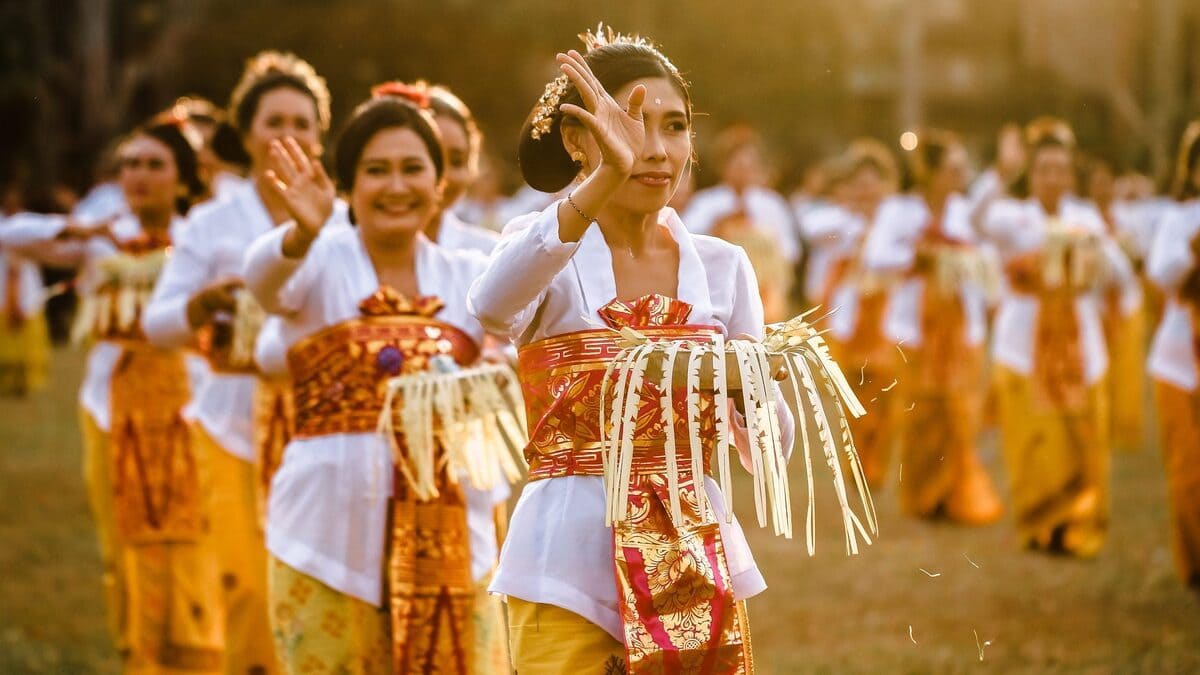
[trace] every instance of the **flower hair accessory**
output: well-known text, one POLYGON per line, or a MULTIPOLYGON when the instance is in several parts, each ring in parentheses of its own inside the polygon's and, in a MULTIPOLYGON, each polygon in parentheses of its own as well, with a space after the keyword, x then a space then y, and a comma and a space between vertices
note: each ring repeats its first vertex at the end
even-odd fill
POLYGON ((531 125, 531 136, 535 139, 540 139, 551 130, 562 97, 567 91, 569 87, 569 79, 564 73, 548 83, 536 106, 531 125))
POLYGON ((371 98, 376 99, 387 97, 396 97, 405 99, 423 109, 428 109, 431 100, 426 87, 409 85, 398 81, 389 81, 377 85, 371 88, 371 98))
MULTIPOLYGON (((531 138, 540 139, 551 130, 562 99, 571 87, 568 77, 564 73, 549 82, 535 107, 531 123, 531 138)), ((594 31, 590 30, 578 35, 587 53, 612 45, 631 45, 644 48, 651 51, 660 58, 664 65, 672 72, 678 72, 676 68, 651 41, 637 34, 628 35, 622 34, 600 22, 594 31)))

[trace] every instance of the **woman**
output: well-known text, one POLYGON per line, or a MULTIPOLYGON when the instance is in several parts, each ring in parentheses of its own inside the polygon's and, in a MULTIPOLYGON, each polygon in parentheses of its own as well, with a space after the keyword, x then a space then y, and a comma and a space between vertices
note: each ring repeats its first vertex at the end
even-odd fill
MULTIPOLYGON (((50 337, 45 312, 45 301, 41 271, 35 262, 0 245, 0 344, 0 397, 22 397, 45 386, 50 356, 50 337)), ((9 223, 16 224, 22 220, 20 187, 13 184, 6 189, 5 211, 0 217, 0 239, 9 223)))
MULTIPOLYGON (((557 56, 562 76, 551 82, 522 130, 518 154, 524 179, 538 191, 567 194, 544 211, 511 221, 485 273, 470 290, 471 309, 487 329, 510 335, 520 349, 519 370, 532 429, 526 452, 531 477, 515 509, 491 591, 507 596, 513 665, 519 673, 604 673, 666 668, 709 666, 713 672, 744 672, 752 663, 743 600, 766 588, 735 518, 728 520, 715 480, 704 480, 706 499, 701 498, 689 468, 680 489, 685 521, 671 523, 661 495, 650 488, 663 470, 663 429, 638 429, 647 452, 629 496, 638 516, 609 530, 605 523, 605 493, 598 421, 600 387, 609 358, 617 352, 613 328, 630 326, 659 336, 711 340, 714 334, 761 336, 763 314, 753 270, 744 251, 715 238, 691 234, 667 204, 692 158, 690 94, 680 73, 650 42, 608 33, 586 36, 587 56, 574 51, 557 56), (693 547, 704 544, 712 555, 701 563, 693 547), (646 583, 657 590, 651 602, 646 583)), ((658 401, 645 399, 642 420, 659 419, 658 401)))
POLYGON ((426 236, 432 241, 447 248, 472 250, 489 255, 500 238, 495 232, 465 222, 455 214, 456 207, 478 176, 483 136, 469 108, 447 88, 439 85, 429 86, 419 81, 414 87, 428 96, 445 152, 446 168, 439 215, 431 220, 425 231, 426 236))
POLYGON ((900 463, 899 489, 902 507, 908 514, 924 518, 943 516, 955 522, 977 526, 994 522, 1002 515, 1002 505, 975 451, 985 394, 984 359, 986 321, 984 264, 975 245, 969 205, 962 193, 968 166, 966 150, 955 135, 934 131, 922 135, 913 156, 914 193, 887 199, 881 206, 864 248, 863 268, 879 275, 902 275, 898 283, 889 289, 882 330, 889 341, 902 345, 905 356, 899 367, 900 404, 908 408, 896 416, 900 463))
POLYGON ((266 600, 266 557, 256 498, 277 459, 267 449, 284 445, 264 436, 256 437, 255 409, 265 412, 258 429, 286 429, 285 404, 275 405, 270 395, 282 387, 258 384, 252 360, 257 310, 241 290, 241 259, 252 240, 290 218, 282 198, 270 189, 266 176, 269 147, 274 139, 291 137, 312 157, 322 154, 321 135, 329 126, 329 94, 325 83, 309 64, 291 54, 264 51, 250 60, 231 98, 230 116, 251 159, 250 179, 229 189, 228 196, 201 206, 191 215, 185 235, 177 242, 144 316, 143 326, 150 340, 161 347, 180 347, 203 337, 214 372, 188 409, 194 445, 213 475, 213 485, 208 497, 211 515, 223 528, 219 541, 223 582, 228 610, 228 673, 243 673, 258 668, 267 673, 276 671, 266 600), (268 399, 256 403, 256 388, 268 399))
POLYGON ((296 409, 296 432, 273 483, 267 527, 274 623, 280 660, 289 672, 300 672, 317 662, 332 672, 371 673, 428 672, 431 663, 452 673, 494 672, 508 668, 503 643, 486 639, 499 633, 498 607, 475 587, 493 568, 497 549, 493 512, 506 495, 451 483, 445 466, 438 472, 438 496, 429 502, 419 498, 400 467, 391 466, 389 442, 375 431, 383 401, 383 382, 394 375, 424 372, 432 354, 448 354, 463 366, 477 360, 484 331, 465 309, 468 284, 482 271, 484 257, 435 245, 422 232, 439 206, 446 160, 422 91, 394 84, 377 89, 377 97, 359 106, 339 139, 335 164, 339 181, 348 196, 353 227, 343 223, 327 225, 333 204, 333 184, 293 140, 276 144, 276 181, 295 221, 259 238, 247 255, 246 284, 271 314, 278 330, 275 354, 261 354, 265 367, 291 372, 296 409))
POLYGON ((1107 529, 1110 451, 1106 381, 1108 360, 1101 315, 1103 294, 1115 285, 1121 289, 1124 306, 1136 306, 1140 296, 1131 268, 1107 232, 1100 215, 1090 206, 1068 196, 1073 183, 1074 135, 1066 124, 1052 119, 1035 120, 1027 130, 1029 166, 1018 198, 993 203, 984 220, 984 230, 1003 260, 1007 283, 995 318, 993 352, 997 368, 1000 424, 1019 536, 1025 546, 1038 550, 1084 557, 1094 556, 1102 547, 1107 529))
MULTIPOLYGON (((1122 306, 1120 293, 1115 290, 1105 298, 1104 325, 1111 362, 1109 384, 1109 392, 1113 442, 1115 446, 1130 451, 1140 450, 1145 443, 1144 426, 1144 413, 1147 390, 1145 373, 1147 308, 1141 304, 1127 308, 1122 306)), ((1084 197, 1091 201, 1104 220, 1107 234, 1116 241, 1136 272, 1143 289, 1153 291, 1153 287, 1143 281, 1140 273, 1150 246, 1149 237, 1152 224, 1139 217, 1130 204, 1116 201, 1116 174, 1111 164, 1098 158, 1090 158, 1084 162, 1081 183, 1084 187, 1084 197)))
POLYGON ((190 204, 206 192, 198 176, 197 155, 184 124, 169 118, 137 130, 120 147, 119 181, 131 211, 103 231, 82 227, 61 218, 30 222, 28 227, 14 227, 8 244, 48 261, 80 263, 82 299, 76 333, 97 340, 90 353, 80 395, 85 455, 85 476, 100 535, 106 591, 126 673, 221 673, 223 660, 223 613, 215 554, 203 503, 201 477, 181 413, 190 396, 189 376, 203 372, 176 350, 160 350, 150 345, 140 331, 138 316, 190 204))
POLYGON ((1172 516, 1172 536, 1177 567, 1184 583, 1200 594, 1200 397, 1197 373, 1200 362, 1200 121, 1193 121, 1183 134, 1175 178, 1175 196, 1179 204, 1163 221, 1157 233, 1147 264, 1147 274, 1167 296, 1166 309, 1151 346, 1149 370, 1155 381, 1172 516))
POLYGON ((894 344, 884 336, 882 326, 889 287, 894 281, 891 275, 871 270, 863 261, 864 245, 875 225, 880 206, 885 198, 897 190, 898 174, 894 158, 884 145, 872 139, 861 139, 851 144, 844 159, 845 183, 842 189, 847 211, 854 217, 841 225, 847 253, 831 273, 831 291, 825 307, 832 313, 828 320, 831 347, 841 363, 845 364, 847 377, 869 414, 851 421, 851 426, 866 477, 872 488, 883 486, 895 438, 897 368, 902 359, 894 344))

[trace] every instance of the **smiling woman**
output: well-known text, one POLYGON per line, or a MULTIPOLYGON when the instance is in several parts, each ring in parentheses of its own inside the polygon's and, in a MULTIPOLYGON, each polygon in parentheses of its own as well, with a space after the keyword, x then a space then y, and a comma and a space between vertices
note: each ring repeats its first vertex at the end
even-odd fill
POLYGON ((432 499, 407 471, 412 461, 401 432, 392 442, 375 428, 386 405, 384 381, 398 375, 419 375, 452 362, 468 367, 478 359, 485 329, 466 310, 466 291, 485 266, 481 255, 444 248, 426 239, 424 229, 437 214, 445 175, 444 151, 423 90, 388 82, 356 110, 336 145, 335 174, 349 202, 351 223, 327 224, 334 209, 334 184, 294 140, 273 143, 266 177, 294 220, 257 240, 246 256, 247 285, 267 310, 277 315, 279 341, 258 355, 265 367, 291 372, 296 408, 296 432, 272 485, 266 534, 271 563, 272 610, 280 658, 290 673, 316 666, 333 672, 394 673, 424 672, 431 662, 450 673, 493 672, 506 663, 498 601, 482 591, 497 554, 494 508, 508 497, 507 485, 467 484, 444 461, 450 450, 438 446, 432 499))
MULTIPOLYGON (((753 271, 744 251, 718 239, 690 234, 668 204, 692 157, 691 102, 688 87, 675 66, 649 41, 602 30, 585 35, 586 55, 573 50, 557 55, 561 76, 549 84, 523 127, 518 154, 524 179, 537 189, 568 194, 545 210, 510 222, 487 270, 471 289, 471 308, 486 328, 508 334, 519 347, 519 371, 532 427, 526 452, 531 478, 516 506, 492 591, 508 596, 510 636, 514 668, 522 674, 628 672, 750 672, 752 657, 743 601, 766 588, 739 526, 707 468, 719 440, 712 430, 715 397, 705 391, 704 433, 694 437, 679 410, 674 432, 683 456, 704 457, 702 466, 675 467, 667 452, 665 424, 640 424, 663 417, 658 395, 643 397, 628 495, 629 519, 606 527, 605 464, 599 420, 605 370, 619 350, 615 328, 652 332, 656 339, 714 342, 729 337, 763 337, 763 312, 753 271)), ((790 445, 790 414, 779 417, 790 445)), ((674 391, 674 402, 685 401, 686 391, 674 391)))

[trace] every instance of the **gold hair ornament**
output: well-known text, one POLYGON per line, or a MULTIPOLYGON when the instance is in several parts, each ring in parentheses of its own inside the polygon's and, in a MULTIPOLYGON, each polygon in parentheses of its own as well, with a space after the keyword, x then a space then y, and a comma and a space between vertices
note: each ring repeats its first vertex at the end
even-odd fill
MULTIPOLYGON (((571 86, 568 76, 563 73, 549 82, 535 107, 531 123, 531 137, 539 140, 551 130, 563 96, 567 93, 571 86)), ((577 36, 585 47, 586 53, 611 45, 631 45, 645 48, 657 55, 671 72, 678 73, 677 69, 650 40, 636 34, 628 35, 622 34, 600 22, 594 31, 590 30, 577 36)))

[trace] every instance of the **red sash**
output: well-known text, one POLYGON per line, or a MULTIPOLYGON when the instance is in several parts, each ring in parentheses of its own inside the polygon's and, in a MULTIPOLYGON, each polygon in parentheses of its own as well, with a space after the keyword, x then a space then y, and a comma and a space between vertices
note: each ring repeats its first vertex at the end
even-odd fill
MULTIPOLYGON (((628 519, 613 526, 617 586, 629 673, 743 673, 753 671, 746 618, 735 598, 717 519, 702 503, 699 493, 702 477, 692 475, 690 463, 679 461, 679 487, 683 521, 672 521, 666 476, 665 436, 660 407, 661 394, 653 383, 645 383, 637 423, 628 519)), ((620 351, 613 330, 589 330, 550 338, 521 348, 518 367, 530 425, 530 442, 525 451, 531 481, 569 475, 604 475, 601 451, 600 395, 607 366, 620 351)), ((692 309, 686 302, 655 295, 627 304, 614 301, 599 312, 610 327, 630 326, 654 340, 711 341, 716 331, 711 327, 684 324, 692 309)), ((685 386, 674 392, 676 437, 681 458, 690 455, 685 386)), ((712 396, 701 399, 701 435, 707 445, 716 441, 712 396)), ((712 452, 710 447, 705 454, 705 472, 712 452)))

